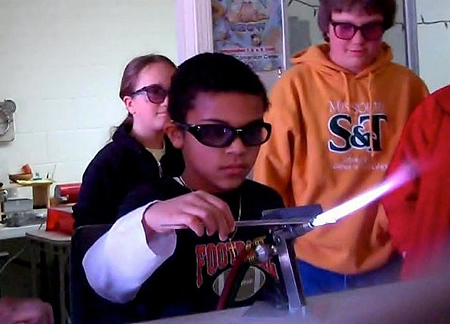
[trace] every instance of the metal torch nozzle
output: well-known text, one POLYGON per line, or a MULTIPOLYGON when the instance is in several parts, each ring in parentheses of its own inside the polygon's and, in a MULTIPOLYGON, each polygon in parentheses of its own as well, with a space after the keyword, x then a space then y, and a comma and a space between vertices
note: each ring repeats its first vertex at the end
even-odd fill
POLYGON ((310 220, 310 221, 294 225, 291 225, 285 226, 281 228, 277 228, 273 229, 272 236, 273 236, 275 241, 282 239, 283 240, 289 240, 303 235, 309 232, 315 228, 313 224, 313 222, 314 218, 310 220))

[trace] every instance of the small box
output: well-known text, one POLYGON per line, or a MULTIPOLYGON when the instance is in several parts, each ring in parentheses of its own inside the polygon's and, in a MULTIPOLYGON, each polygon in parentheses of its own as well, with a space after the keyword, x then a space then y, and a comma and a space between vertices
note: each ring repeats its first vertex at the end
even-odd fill
POLYGON ((49 207, 47 210, 47 216, 46 231, 55 231, 70 235, 72 235, 74 230, 74 220, 72 214, 72 206, 66 206, 62 207, 49 207))

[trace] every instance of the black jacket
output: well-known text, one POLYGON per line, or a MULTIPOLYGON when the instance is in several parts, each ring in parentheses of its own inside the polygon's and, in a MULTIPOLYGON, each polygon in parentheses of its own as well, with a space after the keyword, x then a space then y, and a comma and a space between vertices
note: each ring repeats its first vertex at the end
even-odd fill
MULTIPOLYGON (((129 134, 131 126, 122 124, 113 135, 112 141, 100 150, 88 166, 83 176, 78 202, 73 207, 73 214, 75 221, 75 227, 93 224, 111 224, 115 222, 118 216, 118 208, 126 196, 138 185, 160 179, 160 172, 157 161, 151 153, 140 143, 129 134)), ((165 144, 166 154, 161 158, 162 177, 171 177, 180 175, 184 168, 184 164, 181 152, 173 147, 169 139, 165 137, 165 144)))

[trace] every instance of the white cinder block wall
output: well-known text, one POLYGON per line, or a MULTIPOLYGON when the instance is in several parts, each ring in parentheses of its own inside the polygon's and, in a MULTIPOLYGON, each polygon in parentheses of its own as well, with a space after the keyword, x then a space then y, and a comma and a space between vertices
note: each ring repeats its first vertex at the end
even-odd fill
MULTIPOLYGON (((108 140, 111 126, 119 124, 126 114, 125 109, 117 96, 121 74, 125 65, 132 57, 151 52, 163 53, 176 61, 176 47, 175 0, 0 0, 0 100, 13 99, 17 105, 15 116, 15 141, 7 143, 0 141, 0 181, 5 182, 8 174, 18 171, 21 165, 28 163, 43 176, 52 172, 56 165, 55 180, 60 183, 79 181, 87 164, 95 154, 108 140)), ((450 53, 450 29, 443 23, 429 25, 420 24, 418 28, 420 63, 420 73, 432 91, 449 83, 450 67, 441 59, 450 53)), ((418 20, 423 16, 426 21, 450 20, 450 10, 446 0, 416 0, 418 20)))
POLYGON ((450 8, 448 0, 416 0, 417 7, 418 33, 419 61, 420 74, 432 92, 446 85, 450 84, 450 64, 448 64, 448 58, 450 55, 450 8), (422 16, 425 23, 421 22, 422 16))
POLYGON ((0 142, 0 181, 5 182, 8 173, 17 172, 23 164, 28 163, 41 175, 51 174, 56 165, 55 180, 59 183, 76 182, 81 180, 82 173, 95 154, 109 139, 111 127, 119 124, 126 115, 126 110, 118 96, 121 74, 127 62, 135 56, 153 52, 166 55, 175 61, 177 56, 175 13, 175 0, 0 0, 0 100, 13 99, 18 107, 15 116, 15 140, 11 142, 0 142))

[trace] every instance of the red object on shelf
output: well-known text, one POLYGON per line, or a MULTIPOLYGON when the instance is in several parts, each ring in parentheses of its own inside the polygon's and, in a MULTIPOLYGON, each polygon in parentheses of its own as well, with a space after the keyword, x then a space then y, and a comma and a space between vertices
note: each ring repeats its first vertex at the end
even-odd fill
POLYGON ((65 204, 76 203, 78 200, 78 196, 81 185, 81 183, 67 183, 69 184, 64 184, 56 185, 55 187, 55 191, 54 195, 56 200, 58 204, 65 204))
POLYGON ((47 216, 46 231, 55 231, 70 235, 72 235, 74 230, 73 228, 74 224, 74 220, 72 214, 72 206, 59 206, 55 207, 49 207, 47 210, 47 216))

